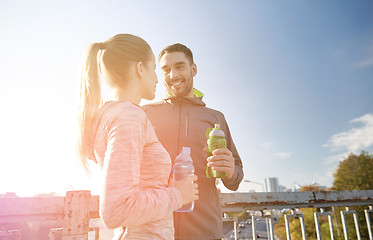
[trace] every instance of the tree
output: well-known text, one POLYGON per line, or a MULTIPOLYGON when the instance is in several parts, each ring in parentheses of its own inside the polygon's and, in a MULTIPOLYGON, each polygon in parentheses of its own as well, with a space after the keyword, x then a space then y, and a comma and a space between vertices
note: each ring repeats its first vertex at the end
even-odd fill
POLYGON ((317 185, 318 184, 312 184, 310 185, 306 185, 302 186, 299 190, 300 192, 305 191, 324 191, 320 189, 317 185))
MULTIPOLYGON (((335 178, 332 190, 344 191, 349 190, 373 190, 373 155, 371 155, 366 152, 362 151, 360 155, 351 154, 345 159, 341 161, 334 176, 335 178)), ((314 226, 313 216, 314 212, 319 212, 320 210, 313 208, 309 208, 305 209, 301 209, 306 225, 306 231, 307 239, 311 240, 316 239, 315 224, 314 226)), ((324 209, 333 213, 334 239, 339 240, 344 239, 340 213, 340 211, 345 211, 345 207, 338 207, 331 209, 324 209)), ((359 224, 360 228, 360 232, 362 239, 369 239, 364 213, 363 211, 366 206, 357 206, 350 209, 357 211, 359 224)), ((299 224, 299 219, 290 218, 289 223, 292 239, 301 239, 301 230, 299 224)), ((319 218, 322 239, 330 240, 329 225, 326 215, 319 218)), ((282 216, 279 222, 275 226, 275 230, 276 236, 280 239, 286 239, 284 217, 282 216)), ((356 239, 356 235, 354 223, 351 215, 349 214, 346 218, 346 222, 350 239, 356 239)), ((302 186, 298 191, 322 191, 314 184, 302 186)))
POLYGON ((363 150, 359 156, 351 153, 348 158, 340 162, 336 172, 334 175, 333 190, 373 190, 373 156, 364 151, 363 150))
MULTIPOLYGON (((336 172, 334 175, 335 179, 334 178, 333 189, 336 190, 373 190, 373 156, 364 151, 362 151, 360 155, 356 155, 351 153, 346 159, 340 162, 336 172)), ((360 232, 362 239, 369 239, 364 212, 365 206, 357 206, 352 209, 356 211, 358 215, 358 220, 360 228, 360 232)), ((353 220, 350 215, 346 220, 348 228, 349 237, 356 238, 356 234, 353 220)), ((336 208, 337 210, 338 217, 340 217, 339 212, 346 209, 342 208, 336 208)))

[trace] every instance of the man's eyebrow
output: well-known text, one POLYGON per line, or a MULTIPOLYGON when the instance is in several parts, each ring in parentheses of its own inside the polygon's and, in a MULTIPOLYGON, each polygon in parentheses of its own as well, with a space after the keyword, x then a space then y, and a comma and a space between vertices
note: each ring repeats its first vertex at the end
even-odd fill
MULTIPOLYGON (((181 65, 185 65, 188 64, 184 61, 179 61, 181 62, 177 62, 173 65, 179 66, 181 65)), ((160 67, 162 68, 160 69, 165 69, 170 67, 168 65, 164 65, 160 67)))

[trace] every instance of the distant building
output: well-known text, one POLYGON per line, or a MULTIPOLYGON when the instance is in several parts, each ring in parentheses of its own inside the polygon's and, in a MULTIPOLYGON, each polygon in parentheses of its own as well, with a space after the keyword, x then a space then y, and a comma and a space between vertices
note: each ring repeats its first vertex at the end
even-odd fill
POLYGON ((293 192, 295 191, 291 188, 287 188, 283 191, 286 192, 293 192))
MULTIPOLYGON (((307 185, 301 185, 295 182, 294 181, 293 191, 296 192, 303 187, 307 187, 311 189, 314 189, 311 187, 314 187, 320 190, 320 191, 325 190, 328 188, 325 186, 323 186, 315 182, 311 183, 313 184, 307 185)), ((310 191, 315 191, 313 190, 307 190, 310 191)))
POLYGON ((294 182, 293 191, 296 192, 302 187, 300 184, 294 182))
POLYGON ((276 177, 268 177, 270 178, 266 178, 265 181, 266 187, 268 192, 282 192, 283 190, 284 189, 280 187, 278 178, 276 177))
POLYGON ((282 186, 284 185, 279 185, 280 192, 285 192, 287 188, 288 187, 282 186))

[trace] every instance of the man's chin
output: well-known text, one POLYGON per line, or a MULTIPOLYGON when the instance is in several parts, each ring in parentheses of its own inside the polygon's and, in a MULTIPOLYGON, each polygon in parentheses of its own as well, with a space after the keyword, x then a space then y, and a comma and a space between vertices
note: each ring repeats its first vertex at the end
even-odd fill
POLYGON ((184 91, 182 90, 168 89, 168 92, 172 95, 170 96, 179 97, 186 97, 188 94, 188 92, 184 90, 184 91))
POLYGON ((180 92, 176 90, 171 90, 170 92, 171 96, 178 97, 183 97, 185 94, 182 92, 180 92))

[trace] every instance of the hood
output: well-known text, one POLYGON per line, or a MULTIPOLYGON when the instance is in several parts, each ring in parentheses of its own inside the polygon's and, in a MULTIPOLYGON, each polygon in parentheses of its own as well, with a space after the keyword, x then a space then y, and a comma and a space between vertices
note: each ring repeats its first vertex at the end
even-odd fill
POLYGON ((198 90, 194 88, 193 89, 194 96, 193 98, 187 97, 182 97, 170 96, 164 99, 164 101, 173 104, 173 103, 182 102, 188 102, 193 104, 202 106, 206 106, 202 99, 204 95, 204 94, 198 90))

